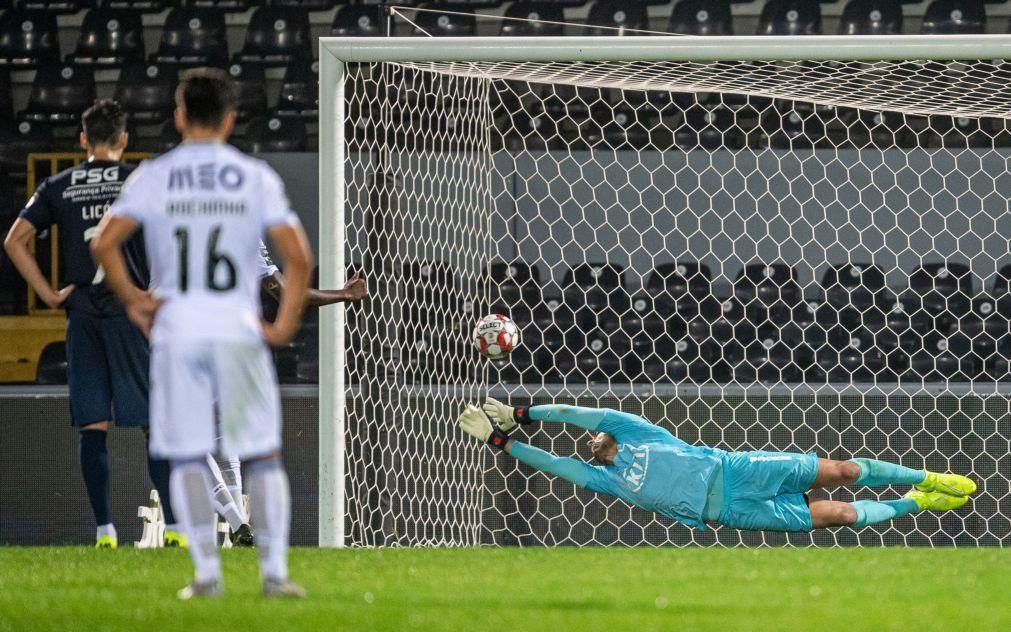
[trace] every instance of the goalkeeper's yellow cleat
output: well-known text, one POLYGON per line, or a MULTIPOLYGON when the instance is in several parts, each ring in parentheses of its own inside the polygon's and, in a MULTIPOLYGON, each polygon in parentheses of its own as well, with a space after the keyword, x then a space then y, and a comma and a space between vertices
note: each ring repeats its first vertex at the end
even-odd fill
POLYGON ((118 548, 118 540, 115 536, 105 535, 97 538, 95 548, 114 549, 118 548))
POLYGON ((175 531, 166 530, 164 534, 164 546, 168 548, 188 548, 188 541, 184 535, 175 531))
POLYGON ((968 496, 953 496, 940 492, 927 492, 916 490, 912 490, 905 495, 905 498, 912 499, 916 503, 920 510, 945 511, 956 509, 964 505, 968 502, 968 496))
POLYGON ((948 495, 958 497, 967 496, 975 492, 977 488, 976 483, 967 477, 955 474, 945 473, 937 473, 927 471, 926 478, 922 483, 915 485, 916 489, 923 492, 941 492, 948 495))

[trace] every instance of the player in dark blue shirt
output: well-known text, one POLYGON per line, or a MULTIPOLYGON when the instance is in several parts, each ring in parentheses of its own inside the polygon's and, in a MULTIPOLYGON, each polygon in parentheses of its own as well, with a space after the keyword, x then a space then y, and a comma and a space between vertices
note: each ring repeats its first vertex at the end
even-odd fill
MULTIPOLYGON (((102 99, 82 115, 83 130, 80 141, 88 156, 88 161, 43 180, 3 242, 8 255, 26 281, 50 308, 66 308, 68 376, 72 424, 80 430, 80 465, 97 525, 97 546, 116 548, 118 538, 110 516, 110 477, 106 438, 111 420, 121 427, 148 427, 148 343, 143 334, 128 320, 122 306, 103 282, 104 273, 93 261, 88 247, 101 220, 134 167, 120 162, 128 137, 125 131, 125 116, 116 102, 102 99), (38 232, 48 231, 52 225, 58 226, 61 267, 67 286, 59 290, 52 289, 28 248, 38 232)), ((169 462, 148 456, 149 474, 160 496, 166 518, 166 545, 178 545, 184 542, 176 530, 169 497, 169 462)), ((136 236, 123 247, 131 278, 138 287, 147 288, 149 279, 142 236, 136 236)))

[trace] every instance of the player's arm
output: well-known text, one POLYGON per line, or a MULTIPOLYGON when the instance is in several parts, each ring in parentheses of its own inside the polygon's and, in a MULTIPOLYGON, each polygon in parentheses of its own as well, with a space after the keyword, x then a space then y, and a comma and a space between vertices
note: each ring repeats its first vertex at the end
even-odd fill
POLYGON ((107 213, 99 224, 97 233, 90 245, 92 256, 96 263, 105 270, 105 285, 114 293, 123 305, 130 319, 149 337, 155 315, 161 303, 154 297, 152 292, 139 289, 132 282, 121 247, 139 228, 138 222, 130 217, 107 213))
POLYGON ((607 408, 590 408, 555 404, 526 407, 511 407, 489 397, 483 407, 489 418, 505 432, 509 432, 518 425, 526 425, 537 421, 567 423, 581 427, 592 432, 607 432, 619 439, 624 433, 634 434, 644 438, 646 434, 658 433, 669 434, 663 429, 650 423, 638 416, 607 408))
POLYGON ((312 257, 304 230, 298 223, 280 223, 268 228, 268 235, 280 255, 287 274, 286 282, 281 286, 277 316, 274 322, 263 324, 264 339, 272 346, 280 346, 290 341, 297 332, 305 305, 308 285, 312 264, 312 257))
MULTIPOLYGON (((343 302, 357 302, 366 297, 368 293, 366 281, 357 272, 346 282, 343 289, 335 290, 317 290, 313 288, 308 288, 306 298, 306 306, 318 307, 343 302)), ((262 277, 261 282, 263 290, 276 300, 280 299, 281 290, 284 286, 285 278, 280 272, 275 270, 272 274, 262 277)))
POLYGON ((595 471, 593 466, 576 459, 556 456, 533 446, 511 439, 498 428, 494 427, 486 415, 474 406, 468 405, 459 417, 458 424, 466 433, 494 447, 502 450, 528 466, 556 476, 582 487, 590 486, 595 471))
POLYGON ((75 288, 74 284, 57 291, 53 289, 39 267, 36 259, 31 252, 30 247, 36 236, 37 230, 34 224, 23 217, 19 217, 15 221, 5 239, 4 248, 8 256, 20 274, 45 304, 54 309, 59 308, 75 288))

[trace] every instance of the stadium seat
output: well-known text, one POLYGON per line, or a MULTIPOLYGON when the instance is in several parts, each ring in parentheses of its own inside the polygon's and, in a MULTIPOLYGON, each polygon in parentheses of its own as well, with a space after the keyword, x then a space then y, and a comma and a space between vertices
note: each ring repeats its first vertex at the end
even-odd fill
POLYGON ((825 298, 825 308, 822 313, 833 311, 838 318, 838 323, 844 327, 866 326, 879 327, 883 325, 884 311, 888 309, 890 297, 885 286, 885 275, 879 266, 865 263, 847 263, 830 266, 825 272, 821 283, 825 298))
POLYGON ((554 326, 561 331, 567 333, 575 329, 575 313, 557 297, 550 297, 545 296, 543 300, 534 306, 532 317, 536 330, 545 331, 554 326))
POLYGON ((745 144, 745 136, 738 124, 735 112, 722 104, 710 106, 697 104, 690 107, 685 111, 682 123, 675 131, 675 144, 685 150, 700 148, 709 150, 722 149, 742 149, 745 144))
POLYGON ((179 132, 175 129, 174 121, 168 120, 163 123, 155 134, 141 134, 130 130, 130 141, 129 146, 132 151, 145 152, 156 154, 164 153, 170 150, 176 146, 182 141, 179 132))
POLYGON ((894 148, 909 148, 917 146, 917 140, 912 128, 907 125, 906 116, 896 112, 877 112, 865 110, 841 109, 838 117, 844 128, 830 127, 828 131, 836 145, 848 144, 858 148, 872 147, 881 149, 894 148))
POLYGON ((630 308, 621 314, 621 330, 633 338, 639 334, 659 335, 665 332, 668 318, 672 310, 671 308, 672 302, 664 297, 655 297, 648 295, 633 296, 630 303, 630 308))
POLYGON ((167 16, 157 52, 152 56, 152 60, 160 64, 167 64, 179 67, 221 66, 226 63, 228 56, 224 15, 219 12, 205 9, 175 8, 167 16))
POLYGON ((441 37, 450 36, 473 36, 476 32, 476 19, 473 14, 473 10, 465 5, 437 3, 423 3, 417 8, 425 10, 416 12, 414 18, 417 25, 416 35, 441 37))
POLYGON ((929 126, 921 135, 921 141, 924 146, 931 148, 948 148, 952 149, 967 148, 993 148, 995 135, 991 119, 983 118, 935 116, 930 118, 929 126))
POLYGON ((140 13, 116 10, 94 9, 86 14, 81 25, 76 50, 68 56, 67 63, 100 67, 119 67, 129 63, 144 60, 143 28, 140 13))
POLYGON ((456 289, 458 285, 456 272, 453 267, 446 263, 438 261, 420 261, 412 263, 405 263, 399 269, 399 280, 401 287, 403 304, 413 311, 425 310, 439 316, 438 320, 445 320, 446 314, 455 313, 460 308, 456 289))
POLYGON ((504 262, 500 261, 491 265, 489 275, 491 289, 490 306, 493 312, 509 315, 519 325, 525 325, 531 321, 533 308, 541 302, 540 272, 538 268, 521 261, 504 262))
POLYGON ((866 329, 860 329, 839 337, 830 337, 827 344, 818 349, 816 356, 820 372, 830 382, 894 382, 903 370, 906 364, 904 353, 895 349, 890 352, 879 344, 875 333, 866 329))
POLYGON ((294 56, 304 55, 313 48, 310 33, 308 16, 304 11, 297 9, 278 9, 270 7, 261 7, 254 12, 250 20, 246 34, 244 47, 236 56, 240 62, 257 63, 267 66, 283 66, 290 62, 294 56))
POLYGON ((166 9, 175 5, 176 0, 85 0, 98 8, 129 11, 139 13, 160 13, 166 9))
POLYGON ((910 355, 908 368, 902 376, 903 380, 934 382, 948 381, 965 382, 974 380, 981 369, 971 351, 971 341, 966 337, 959 334, 947 336, 935 333, 924 337, 922 347, 910 355))
POLYGON ((650 295, 657 296, 663 294, 674 300, 688 294, 698 297, 702 297, 710 295, 712 291, 711 270, 707 265, 695 262, 671 262, 656 266, 647 279, 645 289, 650 295))
POLYGON ((47 13, 54 16, 60 14, 72 14, 77 13, 91 5, 90 4, 91 0, 14 0, 14 12, 17 13, 29 11, 39 11, 47 13))
POLYGON ((717 343, 710 339, 684 336, 674 339, 668 336, 640 336, 632 340, 632 353, 625 366, 625 374, 635 382, 660 383, 670 382, 677 383, 688 382, 698 384, 729 381, 729 372, 725 364, 720 361, 720 349, 717 343))
POLYGON ((808 0, 767 0, 762 10, 757 31, 757 35, 815 35, 821 33, 821 11, 819 2, 808 0))
POLYGON ((969 267, 964 264, 948 262, 919 265, 910 273, 909 292, 916 297, 927 312, 949 325, 969 312, 974 294, 973 278, 969 267))
POLYGON ((37 153, 49 151, 53 151, 54 144, 52 130, 48 125, 36 124, 26 121, 22 121, 15 123, 5 121, 0 123, 0 173, 9 176, 13 175, 23 176, 26 170, 26 161, 28 153, 37 153))
POLYGON ((285 72, 274 114, 282 118, 295 118, 309 121, 318 119, 318 97, 319 91, 318 78, 319 62, 311 58, 296 58, 290 63, 285 72))
POLYGON ((310 12, 328 11, 334 8, 338 4, 337 0, 269 0, 269 4, 274 7, 298 9, 310 12))
POLYGON ((934 0, 925 10, 921 27, 921 34, 963 34, 984 33, 986 28, 986 14, 983 0, 934 0))
POLYGON ((843 10, 839 25, 839 35, 898 35, 902 33, 903 19, 902 0, 849 0, 843 10))
POLYGON ((781 262, 771 264, 757 263, 745 265, 736 277, 734 284, 734 295, 745 308, 747 318, 752 322, 763 322, 769 319, 787 318, 802 301, 801 289, 796 278, 796 271, 790 266, 781 262))
POLYGON ((624 288, 623 279, 624 269, 616 264, 600 263, 588 263, 578 265, 566 272, 562 283, 564 302, 575 312, 577 321, 585 331, 597 327, 611 332, 619 327, 621 314, 628 308, 630 297, 624 288))
POLYGON ((11 81, 9 70, 5 67, 0 67, 0 128, 9 126, 14 119, 14 110, 13 87, 11 81))
POLYGON ((0 16, 0 65, 5 65, 17 69, 27 69, 58 64, 60 56, 59 38, 56 18, 54 14, 41 11, 5 11, 0 16))
POLYGON ((67 385, 67 365, 66 342, 49 343, 42 351, 39 357, 37 372, 36 383, 48 385, 67 385))
POLYGON ((39 68, 33 82, 27 108, 18 114, 18 119, 35 123, 48 124, 56 127, 77 125, 83 111, 94 103, 96 92, 93 74, 90 68, 67 65, 60 66, 54 65, 39 68))
POLYGON ((305 124, 301 121, 293 119, 286 119, 273 116, 269 117, 258 117, 250 120, 241 136, 236 139, 236 144, 244 151, 255 154, 277 152, 296 152, 305 151, 307 145, 305 124))
POLYGON ((989 362, 989 356, 996 350, 997 342, 1011 336, 1011 320, 1006 313, 1001 311, 995 298, 988 295, 980 295, 973 300, 971 312, 960 319, 952 329, 952 333, 959 333, 966 336, 972 341, 973 352, 982 362, 989 362))
POLYGON ((729 0, 679 0, 673 7, 667 30, 672 33, 701 36, 714 35, 733 35, 733 22, 729 0))
POLYGON ((224 12, 243 12, 261 3, 260 0, 186 0, 186 6, 203 9, 212 9, 224 12))
POLYGON ((261 64, 233 61, 228 68, 228 72, 235 83, 237 92, 236 109, 238 121, 247 121, 256 117, 265 116, 267 112, 267 99, 265 73, 261 64))
POLYGON ((804 381, 807 370, 814 364, 814 352, 811 348, 799 341, 800 331, 796 326, 782 329, 774 326, 766 326, 758 330, 754 339, 744 349, 743 357, 733 368, 734 381, 744 384, 757 382, 764 383, 774 383, 778 382, 795 383, 804 381))
POLYGON ((622 360, 631 353, 631 341, 622 332, 612 331, 595 330, 587 333, 583 344, 576 354, 576 362, 577 370, 589 384, 605 384, 626 382, 627 378, 623 374, 623 365, 622 360))
POLYGON ((620 0, 596 0, 590 5, 586 24, 591 27, 589 34, 606 36, 627 35, 634 35, 636 30, 649 30, 649 23, 646 5, 640 2, 628 2, 620 0))
POLYGON ((831 142, 826 133, 825 122, 819 114, 814 112, 804 112, 797 109, 781 110, 777 108, 770 108, 761 116, 761 127, 768 135, 768 146, 774 149, 809 149, 831 147, 831 142))
POLYGON ((529 2, 522 1, 513 3, 506 8, 500 31, 501 36, 561 36, 565 34, 565 18, 562 5, 551 2, 529 2))
POLYGON ((375 6, 352 4, 341 6, 335 15, 331 28, 331 35, 345 37, 351 36, 360 37, 371 37, 382 36, 387 34, 381 30, 383 26, 379 6, 375 6))
POLYGON ((165 67, 154 64, 137 64, 125 67, 121 72, 115 96, 131 121, 137 124, 156 124, 170 118, 175 108, 174 94, 176 86, 176 74, 172 67, 165 67))

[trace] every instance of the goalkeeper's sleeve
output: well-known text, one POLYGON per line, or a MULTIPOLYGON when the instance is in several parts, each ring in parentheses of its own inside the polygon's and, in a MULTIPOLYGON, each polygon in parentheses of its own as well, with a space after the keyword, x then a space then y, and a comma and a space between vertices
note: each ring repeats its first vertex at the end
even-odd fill
POLYGON ((525 410, 525 414, 533 421, 540 421, 570 423, 591 431, 596 431, 609 409, 597 409, 566 405, 549 404, 532 406, 525 410))
POLYGON ((594 478, 595 471, 593 466, 576 459, 556 456, 533 446, 513 440, 509 450, 509 454, 526 465, 547 473, 557 476, 582 487, 589 487, 594 478))

